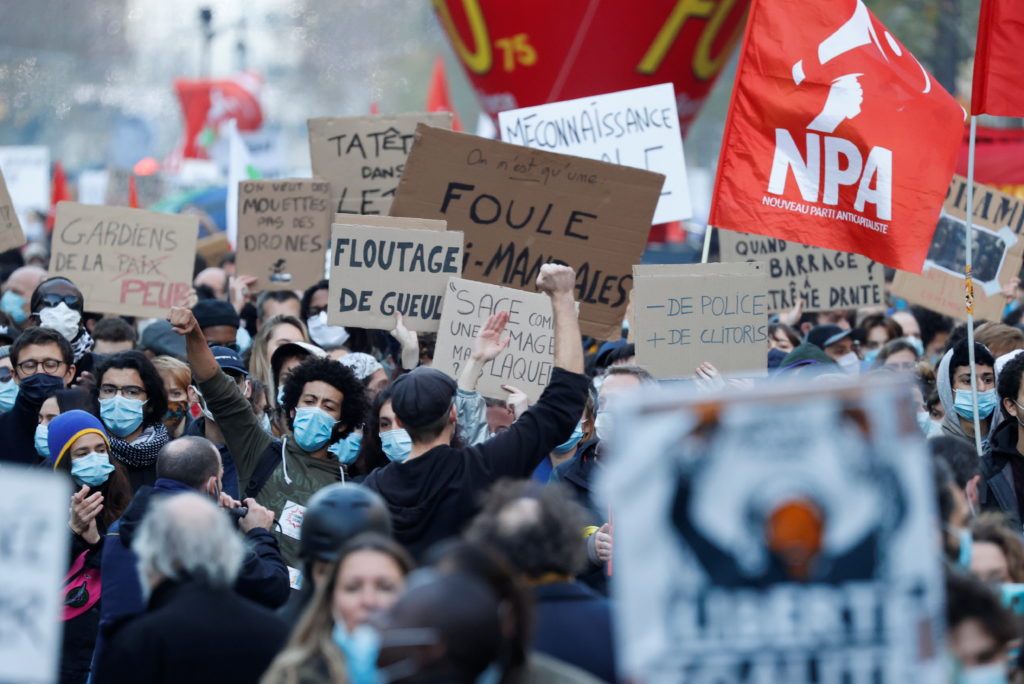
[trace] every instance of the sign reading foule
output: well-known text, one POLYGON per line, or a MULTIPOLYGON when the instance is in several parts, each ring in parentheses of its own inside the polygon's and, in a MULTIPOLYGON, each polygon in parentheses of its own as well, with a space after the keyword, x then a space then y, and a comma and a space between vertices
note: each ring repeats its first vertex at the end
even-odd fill
POLYGON ((374 214, 387 214, 412 143, 416 127, 420 122, 443 128, 451 128, 452 114, 441 112, 311 119, 307 121, 313 174, 331 183, 333 213, 374 214))
POLYGON ((184 305, 191 289, 198 230, 198 216, 166 214, 144 210, 60 202, 57 207, 52 246, 51 275, 62 275, 73 281, 83 293, 86 311, 148 317, 165 316, 170 307, 184 305))
POLYGON ((543 263, 560 262, 572 266, 577 273, 576 291, 583 333, 600 339, 619 339, 632 283, 631 267, 640 261, 665 176, 647 171, 543 151, 420 125, 390 213, 400 216, 447 219, 449 228, 463 231, 466 237, 464 275, 469 279, 531 291, 543 263))
POLYGON ((395 323, 394 312, 402 313, 406 328, 421 332, 432 332, 438 329, 445 286, 449 278, 461 274, 463 234, 459 232, 395 227, 333 224, 331 241, 331 269, 328 316, 328 324, 391 330, 395 323))

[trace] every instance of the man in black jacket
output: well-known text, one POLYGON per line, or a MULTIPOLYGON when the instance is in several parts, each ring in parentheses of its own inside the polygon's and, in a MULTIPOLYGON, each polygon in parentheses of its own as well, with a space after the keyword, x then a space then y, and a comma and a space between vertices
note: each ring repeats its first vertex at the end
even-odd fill
MULTIPOLYGON (((405 461, 392 463, 371 473, 363 484, 381 494, 391 512, 395 538, 417 556, 421 556, 433 543, 457 535, 479 510, 478 497, 500 478, 527 478, 548 454, 571 435, 584 409, 589 381, 583 374, 583 352, 574 301, 575 273, 570 267, 545 263, 537 279, 537 288, 550 296, 554 322, 554 366, 550 383, 537 403, 509 428, 484 443, 466 448, 455 448, 450 445, 456 429, 457 413, 454 403, 457 386, 455 380, 432 368, 421 367, 401 377, 392 385, 392 405, 398 426, 408 432, 412 442, 411 453, 405 461)), ((503 312, 493 315, 475 343, 502 351, 509 341, 501 337, 510 314, 503 312)), ((474 354, 479 359, 487 354, 474 354)))
POLYGON ((997 388, 1004 419, 991 434, 981 459, 981 470, 983 485, 977 490, 982 509, 1000 511, 1007 515, 1011 525, 1019 534, 1022 530, 1021 515, 1024 492, 1024 396, 1021 391, 1024 372, 1024 355, 1019 355, 1007 363, 998 376, 997 388))
MULTIPOLYGON (((102 564, 103 580, 103 597, 100 622, 101 640, 106 641, 129 618, 143 611, 145 607, 144 593, 136 569, 138 559, 134 551, 133 542, 157 500, 187 493, 198 492, 223 505, 228 503, 222 492, 221 479, 223 471, 217 449, 207 440, 200 437, 183 437, 165 444, 157 459, 157 479, 154 486, 140 488, 122 517, 111 526, 104 545, 102 564)), ((285 604, 289 594, 289 574, 272 531, 274 513, 247 498, 248 513, 239 520, 239 527, 248 542, 234 588, 238 594, 272 609, 285 604)))
POLYGON ((96 682, 200 683, 257 682, 287 638, 287 626, 269 610, 239 596, 232 588, 243 562, 245 547, 242 537, 232 529, 229 519, 208 498, 192 492, 156 500, 138 530, 133 546, 139 558, 140 575, 145 576, 146 613, 131 621, 116 634, 98 663, 96 682))

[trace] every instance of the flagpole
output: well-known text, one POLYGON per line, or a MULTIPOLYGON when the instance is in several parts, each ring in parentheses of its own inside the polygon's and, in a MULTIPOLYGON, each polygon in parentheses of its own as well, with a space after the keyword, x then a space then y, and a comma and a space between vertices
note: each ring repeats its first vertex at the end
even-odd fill
POLYGON ((702 254, 701 263, 708 263, 712 233, 714 229, 712 225, 707 225, 705 233, 702 254))
POLYGON ((968 164, 965 263, 965 290, 966 320, 974 432, 976 451, 980 458, 982 450, 978 400, 977 377, 975 363, 975 350, 973 316, 974 305, 972 271, 973 221, 973 195, 977 117, 971 115, 970 128, 968 164))

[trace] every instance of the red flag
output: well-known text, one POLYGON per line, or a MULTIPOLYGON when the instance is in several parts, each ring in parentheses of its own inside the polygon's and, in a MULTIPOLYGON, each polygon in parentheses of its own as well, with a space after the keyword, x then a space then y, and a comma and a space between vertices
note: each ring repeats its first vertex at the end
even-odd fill
POLYGON ((57 204, 62 201, 70 200, 71 198, 68 190, 66 177, 61 162, 57 161, 54 166, 51 189, 51 200, 49 214, 46 225, 48 231, 52 231, 55 223, 56 211, 57 204))
POLYGON ((369 110, 370 115, 379 115, 379 107, 378 102, 374 101, 370 103, 369 110))
POLYGON ((1021 83, 1024 78, 1024 4, 1019 0, 982 0, 978 30, 973 79, 971 110, 972 114, 987 114, 1003 116, 1024 117, 1024 88, 1021 83))
POLYGON ((199 80, 177 79, 174 83, 182 109, 185 126, 182 154, 183 158, 206 158, 205 148, 211 144, 221 123, 234 118, 240 131, 256 131, 262 126, 262 110, 258 99, 262 81, 255 73, 243 72, 228 80, 199 80))
POLYGON ((955 166, 964 116, 962 109, 868 10, 861 0, 833 0, 829 2, 753 1, 723 139, 709 224, 862 255, 896 268, 920 273, 955 166))
POLYGON ((450 100, 443 60, 439 55, 434 63, 426 100, 426 112, 452 112, 454 115, 452 127, 453 131, 461 131, 462 127, 457 113, 450 100))
POLYGON ((128 206, 131 208, 140 208, 138 197, 135 173, 129 176, 128 189, 128 206))

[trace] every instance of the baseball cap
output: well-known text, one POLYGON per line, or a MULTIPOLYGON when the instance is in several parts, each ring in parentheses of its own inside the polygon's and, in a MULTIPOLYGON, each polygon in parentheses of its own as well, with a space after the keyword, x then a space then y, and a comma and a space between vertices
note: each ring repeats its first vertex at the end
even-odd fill
POLYGON ((815 345, 823 349, 853 334, 852 330, 844 330, 837 325, 830 324, 816 326, 807 335, 806 341, 815 345))
POLYGON ((425 426, 441 418, 451 407, 457 388, 457 383, 448 375, 434 368, 421 366, 408 373, 401 376, 392 384, 391 391, 392 409, 405 425, 413 428, 425 426))
POLYGON ((248 375, 250 375, 238 353, 226 347, 220 346, 212 346, 210 350, 221 369, 228 370, 248 375))
POLYGON ((317 346, 307 342, 300 341, 284 343, 275 350, 271 358, 272 377, 276 380, 279 374, 281 366, 287 358, 313 356, 319 358, 325 358, 328 356, 327 352, 317 346))

